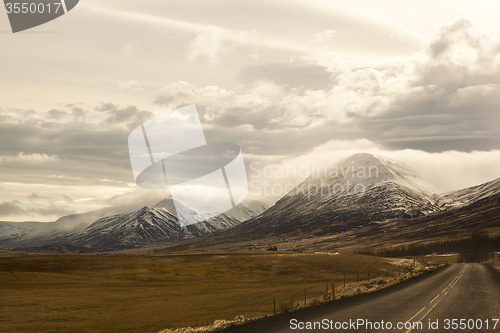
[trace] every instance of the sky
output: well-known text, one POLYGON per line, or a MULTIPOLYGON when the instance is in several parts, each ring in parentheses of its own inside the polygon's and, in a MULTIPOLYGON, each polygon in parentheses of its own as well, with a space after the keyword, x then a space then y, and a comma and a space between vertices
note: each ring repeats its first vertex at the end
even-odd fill
MULTIPOLYGON (((329 165, 356 152, 368 152, 397 159, 413 167, 423 178, 443 191, 451 191, 500 178, 500 111, 500 22, 497 17, 500 7, 497 1, 316 1, 289 0, 285 1, 117 0, 83 0, 67 15, 46 24, 20 33, 12 34, 6 12, 0 11, 0 221, 53 221, 61 216, 113 206, 137 207, 154 204, 164 198, 165 191, 140 189, 134 182, 128 152, 127 139, 130 132, 145 121, 180 107, 196 103, 207 141, 231 141, 241 146, 250 181, 265 167, 329 165)), ((250 196, 271 204, 281 195, 259 196, 251 191, 250 196)), ((270 177, 269 184, 295 182, 292 178, 270 177)))

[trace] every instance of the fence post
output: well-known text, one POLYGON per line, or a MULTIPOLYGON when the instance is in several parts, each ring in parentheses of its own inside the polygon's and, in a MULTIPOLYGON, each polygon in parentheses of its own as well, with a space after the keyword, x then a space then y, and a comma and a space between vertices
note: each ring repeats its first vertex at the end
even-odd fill
POLYGON ((344 271, 344 278, 343 283, 345 289, 345 285, 346 275, 344 271))
POLYGON ((335 288, 334 281, 332 278, 331 283, 331 289, 332 293, 331 298, 333 300, 335 300, 335 288))

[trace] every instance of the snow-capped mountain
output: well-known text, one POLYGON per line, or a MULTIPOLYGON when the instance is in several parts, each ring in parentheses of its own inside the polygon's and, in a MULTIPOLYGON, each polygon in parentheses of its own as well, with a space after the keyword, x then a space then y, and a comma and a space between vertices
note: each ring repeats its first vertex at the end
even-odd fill
POLYGON ((355 223, 380 222, 390 219, 411 217, 429 214, 439 210, 433 195, 434 187, 422 180, 413 169, 406 165, 387 158, 364 153, 359 153, 345 159, 323 172, 311 176, 271 207, 262 217, 276 217, 280 215, 286 215, 294 219, 310 220, 317 217, 328 220, 344 220, 348 223, 353 223, 352 219, 347 219, 348 216, 358 216, 362 220, 355 223))
MULTIPOLYGON (((225 229, 237 225, 240 221, 224 214, 219 215, 197 223, 186 225, 187 222, 181 223, 175 215, 174 204, 172 199, 166 199, 152 207, 144 207, 136 212, 111 216, 100 219, 96 221, 84 230, 75 234, 70 235, 59 240, 58 243, 66 243, 78 246, 81 246, 96 250, 103 250, 116 249, 126 247, 133 245, 140 245, 158 241, 165 241, 187 237, 197 236, 225 229)), ((175 207, 180 207, 191 214, 196 219, 197 213, 184 206, 177 203, 175 207)))
POLYGON ((232 209, 226 212, 225 214, 234 218, 242 222, 258 216, 269 208, 269 206, 257 200, 247 201, 249 202, 244 201, 232 209))
POLYGON ((272 237, 297 239, 307 237, 333 235, 368 226, 382 225, 390 222, 397 223, 418 217, 433 215, 460 203, 465 205, 500 191, 500 180, 468 189, 442 195, 436 194, 439 190, 426 182, 410 167, 394 160, 365 153, 353 155, 324 170, 313 174, 262 214, 242 224, 223 232, 212 238, 218 242, 253 240, 272 237))
POLYGON ((98 219, 104 217, 121 213, 127 213, 134 210, 127 207, 111 207, 80 214, 74 214, 62 217, 54 222, 0 222, 0 244, 4 244, 11 240, 13 244, 36 238, 44 239, 52 237, 58 234, 63 235, 69 232, 73 232, 84 229, 98 219))
POLYGON ((500 179, 463 190, 442 194, 437 189, 420 178, 417 172, 405 164, 383 157, 363 153, 353 155, 326 169, 318 170, 262 214, 230 229, 203 238, 183 241, 168 250, 184 249, 188 247, 223 245, 227 248, 248 248, 249 244, 260 244, 264 246, 276 246, 287 249, 329 249, 386 244, 392 242, 410 242, 415 239, 423 239, 435 237, 463 236, 471 226, 477 228, 486 221, 485 227, 500 226, 495 204, 500 200, 500 179))
POLYGON ((83 214, 64 217, 53 223, 6 223, 0 224, 0 246, 17 248, 68 245, 96 250, 117 249, 159 241, 165 241, 198 236, 232 227, 251 217, 255 216, 260 213, 259 207, 265 207, 252 202, 253 208, 244 203, 232 210, 239 214, 239 217, 234 217, 229 214, 222 214, 211 217, 200 214, 177 202, 176 205, 170 197, 161 201, 154 206, 147 206, 135 212, 114 214, 106 217, 101 217, 107 212, 112 212, 117 209, 111 209, 83 214), (188 220, 179 221, 176 215, 176 207, 181 209, 189 216, 188 220), (92 218, 101 215, 97 220, 92 218))
POLYGON ((212 217, 203 215, 180 204, 174 204, 171 198, 163 200, 154 206, 144 207, 137 211, 102 216, 103 212, 65 217, 53 223, 12 223, 0 222, 0 247, 32 247, 69 245, 92 250, 104 250, 126 248, 153 242, 190 239, 190 244, 200 243, 204 246, 211 240, 219 242, 238 242, 272 237, 301 239, 319 236, 329 237, 349 231, 354 235, 358 229, 375 233, 379 230, 405 230, 411 221, 427 221, 427 216, 448 217, 447 212, 465 208, 500 196, 500 179, 462 190, 440 194, 438 190, 420 178, 417 172, 407 165, 384 157, 362 153, 353 155, 326 169, 319 169, 269 209, 260 202, 245 202, 225 213, 212 217), (184 220, 178 221, 176 209, 182 209, 184 220), (199 236, 210 234, 221 231, 209 237, 197 240, 199 236), (90 219, 100 213, 100 218, 90 219))
POLYGON ((214 216, 213 215, 201 214, 191 209, 186 206, 181 204, 175 205, 172 199, 167 198, 161 201, 153 207, 160 210, 164 210, 171 214, 175 216, 182 216, 177 222, 182 226, 186 226, 200 222, 208 219, 214 216), (181 210, 178 213, 177 210, 181 210))
POLYGON ((0 239, 4 239, 18 237, 27 237, 27 235, 35 235, 43 232, 50 229, 49 223, 31 222, 0 222, 0 239))

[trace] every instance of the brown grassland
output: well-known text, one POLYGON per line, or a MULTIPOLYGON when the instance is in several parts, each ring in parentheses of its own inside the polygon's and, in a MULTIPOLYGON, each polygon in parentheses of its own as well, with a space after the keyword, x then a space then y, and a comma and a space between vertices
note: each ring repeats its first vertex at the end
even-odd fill
MULTIPOLYGON (((327 281, 334 278, 340 283, 344 272, 365 272, 358 277, 366 279, 366 271, 370 269, 372 277, 380 271, 393 273, 400 268, 381 258, 355 254, 349 255, 270 253, 227 253, 155 256, 109 255, 22 255, 0 254, 0 332, 154 332, 167 328, 208 325, 216 319, 232 319, 240 315, 250 318, 272 314, 274 297, 278 303, 292 300, 303 302, 305 287, 309 298, 324 295, 327 281)), ((347 274, 347 282, 356 280, 356 274, 347 274)))

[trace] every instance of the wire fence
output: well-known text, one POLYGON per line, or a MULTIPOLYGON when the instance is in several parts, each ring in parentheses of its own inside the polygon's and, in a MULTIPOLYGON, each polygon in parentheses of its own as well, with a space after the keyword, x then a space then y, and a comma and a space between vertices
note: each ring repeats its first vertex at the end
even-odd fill
POLYGON ((393 280, 391 284, 397 283, 398 279, 406 279, 413 276, 413 265, 406 268, 388 270, 384 269, 347 271, 336 275, 329 281, 310 285, 302 289, 298 289, 290 294, 286 297, 276 298, 272 299, 273 310, 273 314, 295 310, 299 308, 322 303, 336 298, 355 295, 383 288, 389 284, 389 280, 393 280), (332 296, 332 285, 335 292, 332 296))

